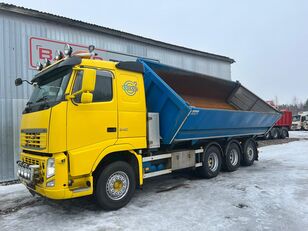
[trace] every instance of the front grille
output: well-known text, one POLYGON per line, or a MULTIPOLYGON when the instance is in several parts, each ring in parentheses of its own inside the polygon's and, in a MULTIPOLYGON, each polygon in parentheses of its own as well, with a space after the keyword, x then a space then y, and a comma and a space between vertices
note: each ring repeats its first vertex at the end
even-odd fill
POLYGON ((40 165, 40 161, 38 160, 33 159, 28 157, 24 157, 24 160, 23 161, 30 165, 40 165))
POLYGON ((21 146, 24 148, 37 150, 41 150, 46 149, 47 145, 47 129, 22 129, 21 132, 21 146))

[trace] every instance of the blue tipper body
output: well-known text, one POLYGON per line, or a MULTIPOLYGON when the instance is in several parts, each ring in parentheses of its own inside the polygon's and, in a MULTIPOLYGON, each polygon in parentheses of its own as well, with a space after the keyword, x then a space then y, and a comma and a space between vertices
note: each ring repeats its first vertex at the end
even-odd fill
POLYGON ((144 65, 144 81, 145 87, 147 108, 148 112, 155 112, 159 113, 160 125, 160 135, 162 139, 162 144, 171 144, 177 142, 188 140, 197 140, 224 137, 230 137, 254 135, 261 135, 267 132, 281 116, 278 111, 269 109, 269 112, 263 112, 236 110, 214 109, 202 108, 191 106, 176 92, 159 76, 155 70, 166 70, 172 74, 172 67, 142 59, 137 60, 144 65))

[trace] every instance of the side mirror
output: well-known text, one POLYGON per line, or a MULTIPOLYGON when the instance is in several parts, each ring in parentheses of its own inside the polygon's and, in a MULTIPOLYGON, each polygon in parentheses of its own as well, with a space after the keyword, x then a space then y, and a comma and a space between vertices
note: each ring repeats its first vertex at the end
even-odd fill
POLYGON ((96 71, 93 69, 84 69, 83 72, 82 86, 81 91, 84 92, 93 92, 95 88, 96 78, 96 71))
POLYGON ((83 103, 91 103, 93 100, 93 94, 91 93, 85 92, 81 94, 81 98, 80 102, 83 103))
POLYGON ((78 71, 82 71, 82 76, 81 89, 75 92, 70 95, 66 95, 66 99, 72 99, 70 100, 76 99, 76 96, 80 96, 80 98, 78 97, 80 103, 91 103, 93 100, 93 96, 92 92, 93 92, 95 88, 96 78, 96 70, 92 69, 75 69, 78 71))
POLYGON ((21 78, 17 78, 15 81, 15 86, 19 86, 22 85, 23 81, 21 78))
POLYGON ((84 69, 83 73, 82 84, 81 92, 82 90, 80 102, 83 103, 91 103, 93 100, 93 96, 92 92, 93 92, 95 88, 96 78, 96 71, 92 69, 84 69))

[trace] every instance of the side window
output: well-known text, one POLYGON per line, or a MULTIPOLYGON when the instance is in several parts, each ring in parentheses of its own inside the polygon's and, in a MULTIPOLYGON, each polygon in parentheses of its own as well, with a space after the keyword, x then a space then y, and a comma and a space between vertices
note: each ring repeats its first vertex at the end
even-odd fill
POLYGON ((96 82, 95 89, 93 93, 93 102, 104 102, 111 101, 113 97, 112 84, 112 75, 110 72, 106 71, 101 71, 97 70, 96 78, 96 82))
MULTIPOLYGON (((75 81, 74 84, 72 93, 74 93, 80 90, 81 90, 82 84, 83 71, 78 71, 76 75, 75 81)), ((80 103, 81 101, 81 94, 78 94, 74 99, 74 100, 76 103, 80 103)))

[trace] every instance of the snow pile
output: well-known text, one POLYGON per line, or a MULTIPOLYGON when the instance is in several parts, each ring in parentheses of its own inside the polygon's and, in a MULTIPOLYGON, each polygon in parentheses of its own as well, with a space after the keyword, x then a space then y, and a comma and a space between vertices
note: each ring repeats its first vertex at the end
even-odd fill
POLYGON ((308 131, 289 131, 289 137, 292 138, 308 138, 308 131))

